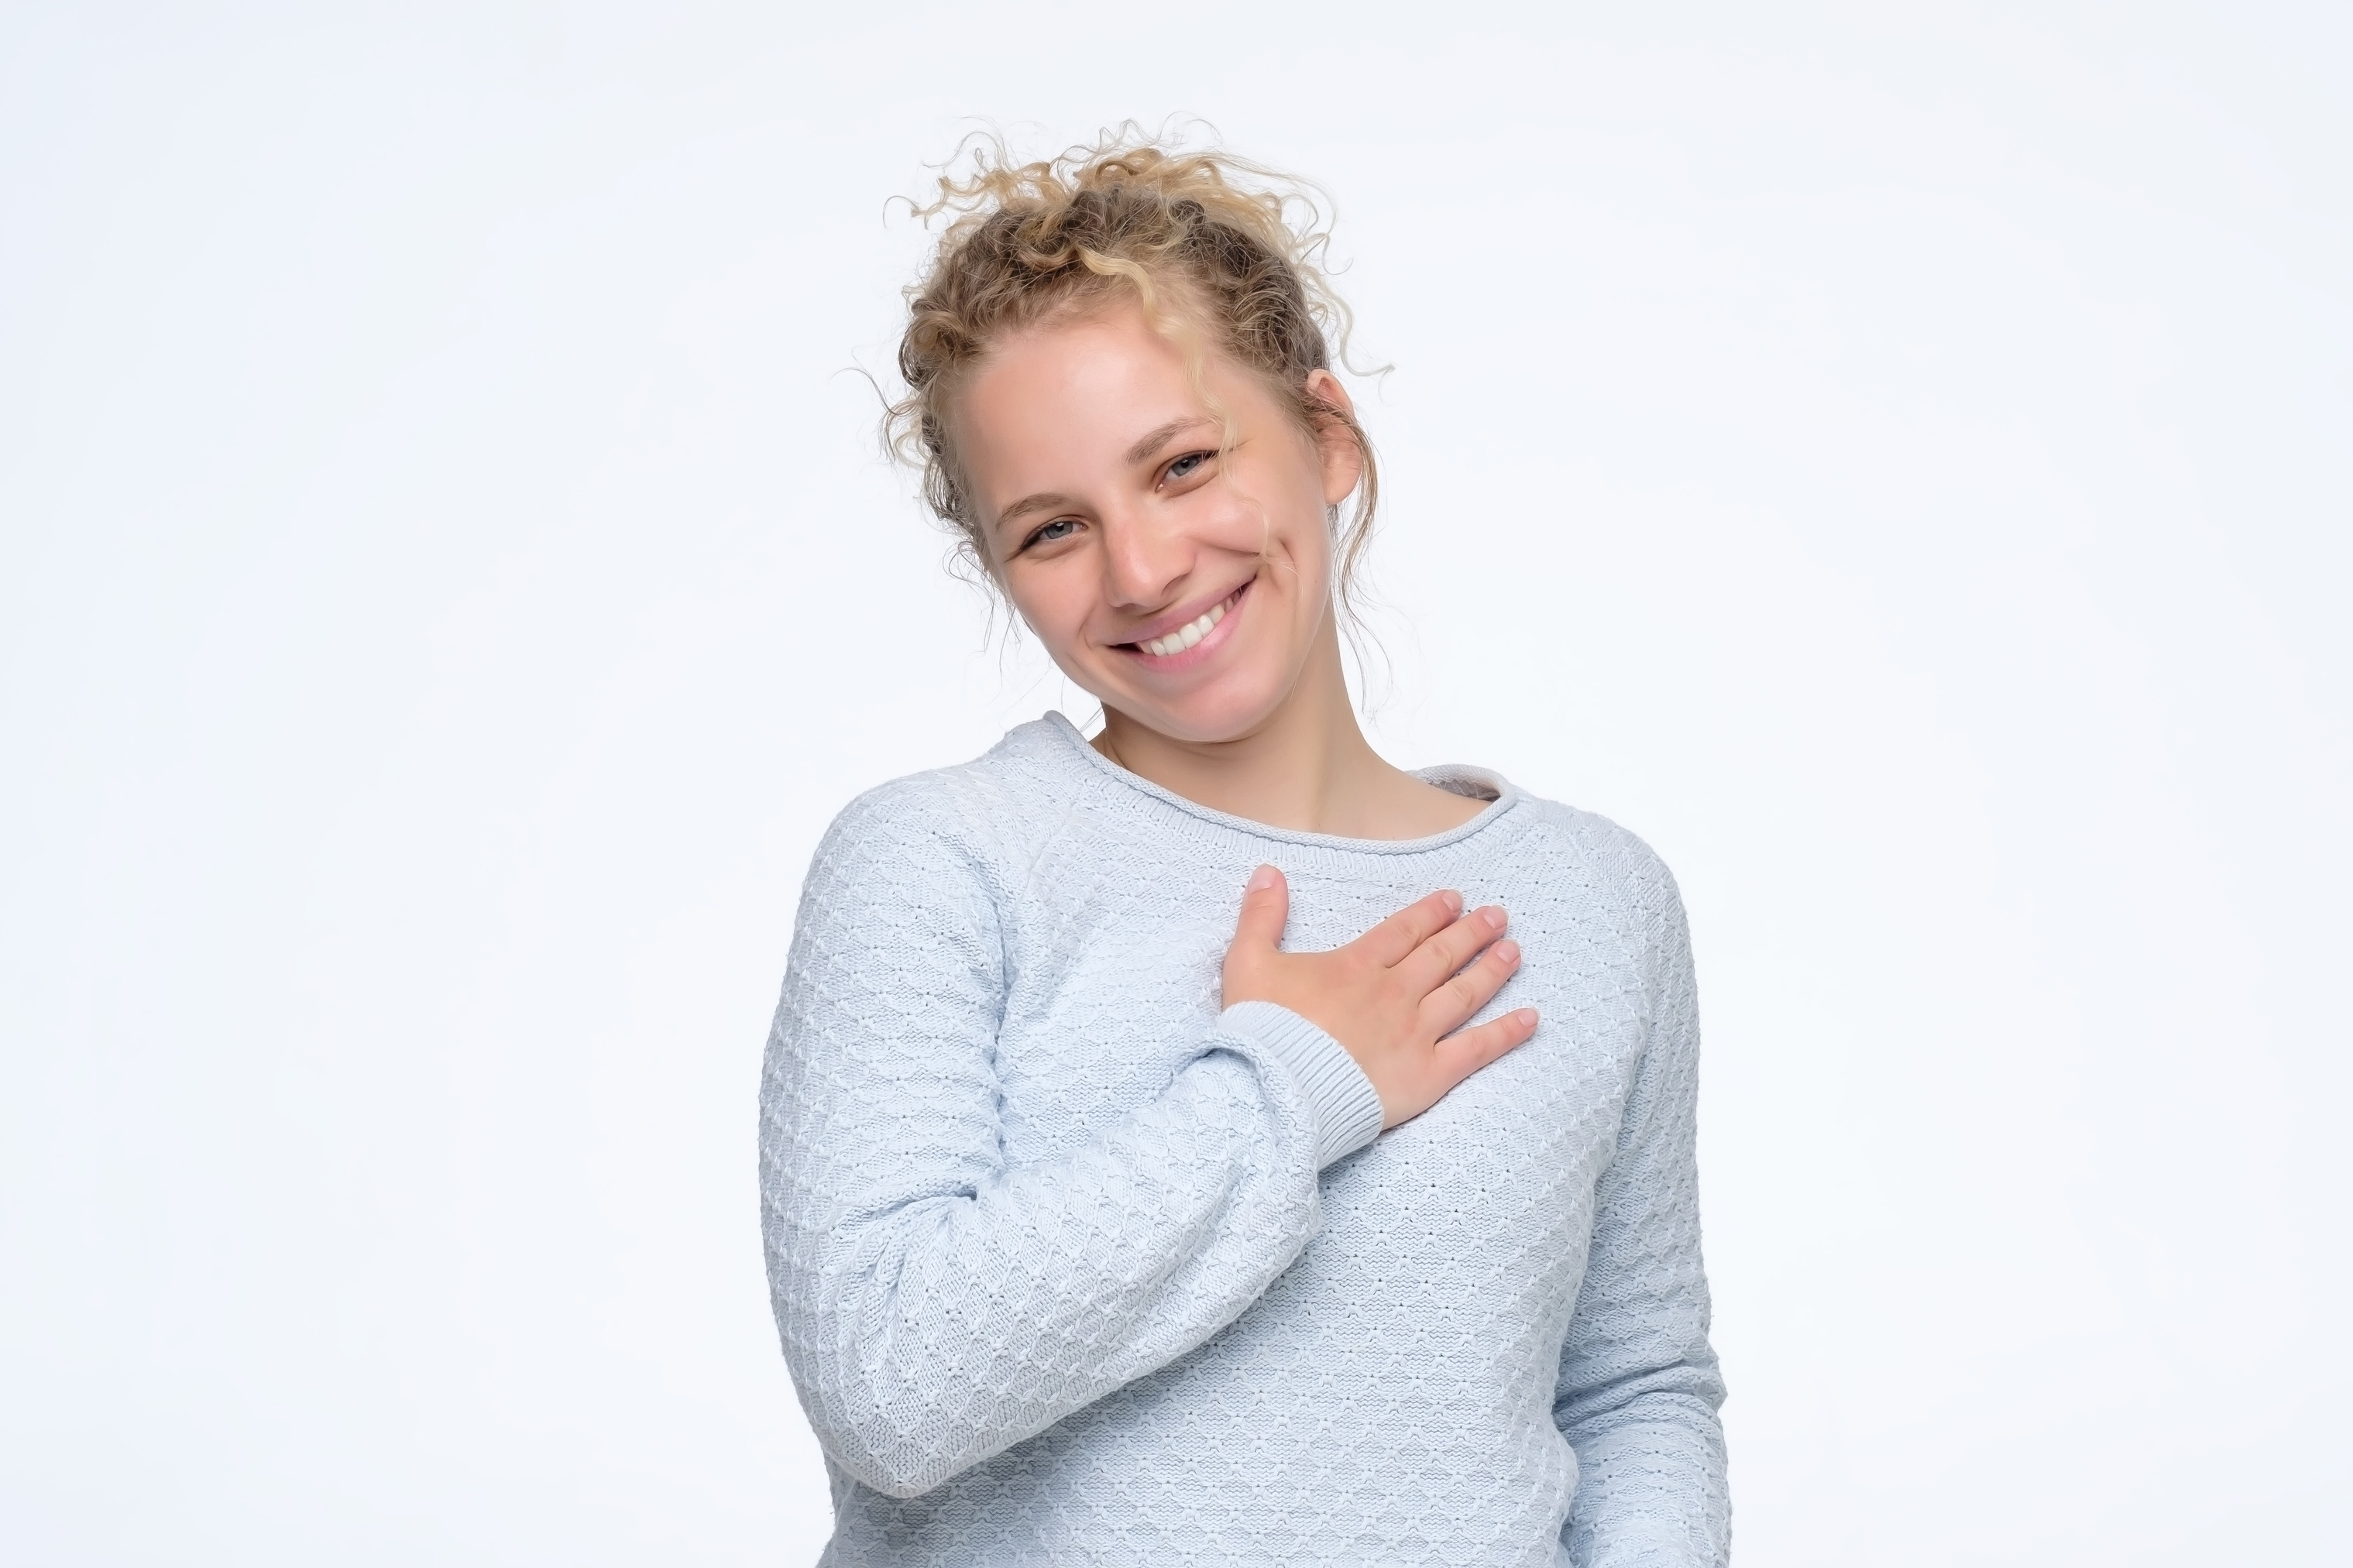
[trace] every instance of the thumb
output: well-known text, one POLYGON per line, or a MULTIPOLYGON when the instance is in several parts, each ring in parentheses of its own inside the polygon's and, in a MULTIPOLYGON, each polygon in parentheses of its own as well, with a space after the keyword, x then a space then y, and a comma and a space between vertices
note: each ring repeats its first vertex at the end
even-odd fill
POLYGON ((1245 887, 1232 947, 1279 947, 1287 921, 1288 902, 1287 883, 1281 870, 1271 865, 1261 865, 1254 871, 1245 887))

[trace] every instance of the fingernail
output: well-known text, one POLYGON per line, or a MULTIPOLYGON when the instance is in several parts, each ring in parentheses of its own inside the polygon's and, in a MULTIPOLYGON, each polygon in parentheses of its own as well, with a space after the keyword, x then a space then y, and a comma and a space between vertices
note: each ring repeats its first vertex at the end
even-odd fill
POLYGON ((1450 889, 1442 892, 1440 896, 1450 914, 1458 915, 1462 909, 1463 900, 1460 893, 1450 889))
POLYGON ((1493 951, 1500 961, 1507 964, 1513 964, 1518 962, 1521 955, 1518 944, 1507 939, 1494 944, 1493 951))
POLYGON ((1272 866, 1261 864, 1253 871, 1247 884, 1247 890, 1253 892, 1262 891, 1274 887, 1278 878, 1278 872, 1272 866))
POLYGON ((1490 909, 1481 911, 1481 918, 1489 930, 1501 931, 1506 923, 1505 916, 1500 909, 1490 909))

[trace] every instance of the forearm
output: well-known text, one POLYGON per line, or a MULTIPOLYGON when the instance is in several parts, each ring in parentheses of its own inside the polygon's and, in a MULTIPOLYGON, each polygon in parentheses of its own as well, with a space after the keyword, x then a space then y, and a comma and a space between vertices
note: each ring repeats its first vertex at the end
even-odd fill
POLYGON ((1564 1429, 1580 1468, 1578 1491, 1563 1537, 1577 1568, 1715 1568, 1728 1560, 1729 1505, 1724 1437, 1716 1412, 1722 1387, 1711 1363, 1665 1369, 1639 1379, 1641 1387, 1564 1429))
POLYGON ((1257 1033, 1221 1028, 1162 1095, 1064 1156, 1035 1164, 982 1172, 958 1188, 915 1195, 890 1176, 907 1152, 839 1125, 822 1162, 780 1141, 765 1169, 772 1280, 788 1360, 820 1440, 839 1465, 866 1484, 898 1496, 919 1494, 1179 1356, 1240 1315, 1291 1263, 1321 1223, 1315 1174, 1324 1157, 1378 1131, 1378 1103, 1363 1085, 1324 1086, 1257 1033))

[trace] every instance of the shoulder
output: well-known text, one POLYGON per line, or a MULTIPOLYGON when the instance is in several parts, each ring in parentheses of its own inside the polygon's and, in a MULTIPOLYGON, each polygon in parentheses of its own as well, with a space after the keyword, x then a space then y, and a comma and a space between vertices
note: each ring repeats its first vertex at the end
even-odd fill
POLYGON ((1538 874, 1570 885, 1563 889, 1575 902, 1586 933, 1635 973, 1654 1008, 1667 996, 1689 990, 1692 975, 1690 931, 1679 889, 1663 858, 1644 839, 1605 816, 1531 797, 1524 802, 1534 828, 1529 835, 1546 863, 1538 874))
POLYGON ((1528 813, 1534 836, 1554 853, 1575 860, 1596 885, 1598 890, 1622 911, 1630 926, 1655 932, 1662 924, 1678 926, 1683 921, 1679 889, 1663 858, 1641 837, 1607 816, 1524 793, 1518 808, 1528 813))
POLYGON ((1069 792, 1069 742, 1045 720, 1019 725, 983 755, 957 764, 896 778, 860 793, 837 815, 821 840, 809 870, 809 886, 857 878, 968 879, 993 884, 1001 869, 1022 859, 1022 842, 1038 816, 1038 803, 1069 792))

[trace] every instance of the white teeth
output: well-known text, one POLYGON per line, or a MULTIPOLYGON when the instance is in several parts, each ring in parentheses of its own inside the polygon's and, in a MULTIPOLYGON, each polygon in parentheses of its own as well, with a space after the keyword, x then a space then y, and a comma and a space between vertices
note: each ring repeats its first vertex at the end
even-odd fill
POLYGON ((1137 645, 1143 651, 1155 657, 1168 657, 1195 646, 1215 627, 1227 613, 1230 598, 1214 605, 1200 617, 1180 628, 1161 637, 1142 642, 1137 645))

